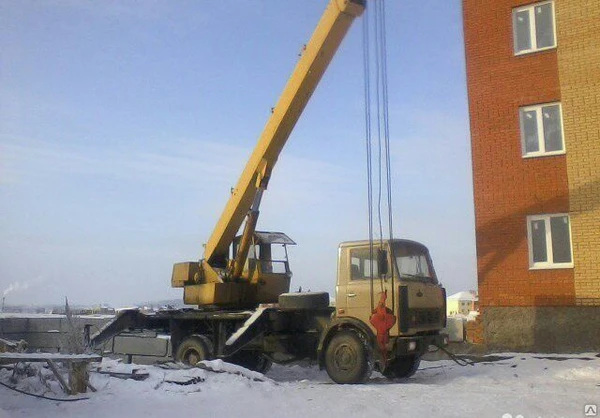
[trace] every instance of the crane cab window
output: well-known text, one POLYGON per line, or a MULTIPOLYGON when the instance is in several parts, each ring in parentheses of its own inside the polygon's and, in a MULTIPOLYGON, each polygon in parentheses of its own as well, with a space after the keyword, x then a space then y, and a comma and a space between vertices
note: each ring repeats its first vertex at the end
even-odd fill
POLYGON ((263 273, 285 274, 289 271, 287 252, 285 245, 260 244, 255 246, 257 251, 256 252, 260 270, 263 273))
MULTIPOLYGON (((287 250, 287 245, 295 245, 295 242, 286 235, 279 232, 269 232, 255 231, 248 253, 244 269, 246 277, 249 277, 257 271, 263 274, 291 274, 289 266, 287 250)), ((235 257, 241 238, 239 235, 234 242, 233 249, 233 257, 235 257)))
POLYGON ((264 274, 284 274, 289 273, 289 265, 286 246, 285 245, 255 244, 250 246, 248 257, 246 261, 245 270, 248 271, 253 271, 258 268, 258 271, 264 274))

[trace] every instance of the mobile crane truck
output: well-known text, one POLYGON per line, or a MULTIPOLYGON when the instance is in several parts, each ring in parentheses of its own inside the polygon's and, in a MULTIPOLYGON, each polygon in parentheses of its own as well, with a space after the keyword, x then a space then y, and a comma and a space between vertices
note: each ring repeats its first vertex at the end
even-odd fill
POLYGON ((220 358, 265 373, 273 362, 284 363, 305 359, 315 360, 336 383, 359 383, 367 380, 374 368, 390 378, 411 376, 417 369, 422 355, 432 345, 443 346, 448 340, 441 332, 446 323, 445 290, 438 282, 428 249, 420 243, 399 239, 345 242, 339 245, 335 307, 330 306, 329 293, 289 293, 291 275, 286 246, 295 244, 286 234, 256 231, 260 203, 278 157, 297 121, 353 21, 363 13, 367 0, 331 0, 285 87, 231 196, 205 247, 204 258, 198 262, 186 262, 173 265, 172 287, 183 288, 185 304, 198 306, 193 309, 170 310, 147 314, 135 310, 123 312, 90 339, 91 346, 98 348, 103 342, 127 328, 159 330, 169 333, 175 360, 192 365, 204 359, 220 358), (243 223, 242 234, 236 236, 243 223))

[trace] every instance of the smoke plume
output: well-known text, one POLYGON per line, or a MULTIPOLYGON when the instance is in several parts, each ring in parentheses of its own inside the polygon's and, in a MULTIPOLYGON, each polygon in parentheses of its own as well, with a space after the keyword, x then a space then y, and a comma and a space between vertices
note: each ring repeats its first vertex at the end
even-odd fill
POLYGON ((25 290, 30 287, 30 283, 26 282, 14 282, 9 285, 3 292, 3 297, 5 297, 12 292, 21 290, 25 290))

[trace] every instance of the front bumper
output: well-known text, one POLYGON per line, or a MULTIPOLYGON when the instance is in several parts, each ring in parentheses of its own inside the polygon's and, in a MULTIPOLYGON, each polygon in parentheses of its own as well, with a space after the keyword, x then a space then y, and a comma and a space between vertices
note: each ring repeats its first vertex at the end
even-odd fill
POLYGON ((434 334, 432 335, 419 335, 407 337, 395 337, 394 350, 395 355, 401 356, 412 355, 416 355, 420 356, 427 352, 430 345, 437 346, 444 346, 448 345, 448 336, 445 334, 434 334))

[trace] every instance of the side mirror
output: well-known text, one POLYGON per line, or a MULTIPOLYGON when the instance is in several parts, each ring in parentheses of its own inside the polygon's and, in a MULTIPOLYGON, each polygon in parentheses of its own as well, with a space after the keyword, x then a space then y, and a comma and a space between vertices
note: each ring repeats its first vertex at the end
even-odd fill
POLYGON ((378 252, 378 271, 380 276, 383 276, 388 274, 388 262, 387 251, 379 247, 378 252))

